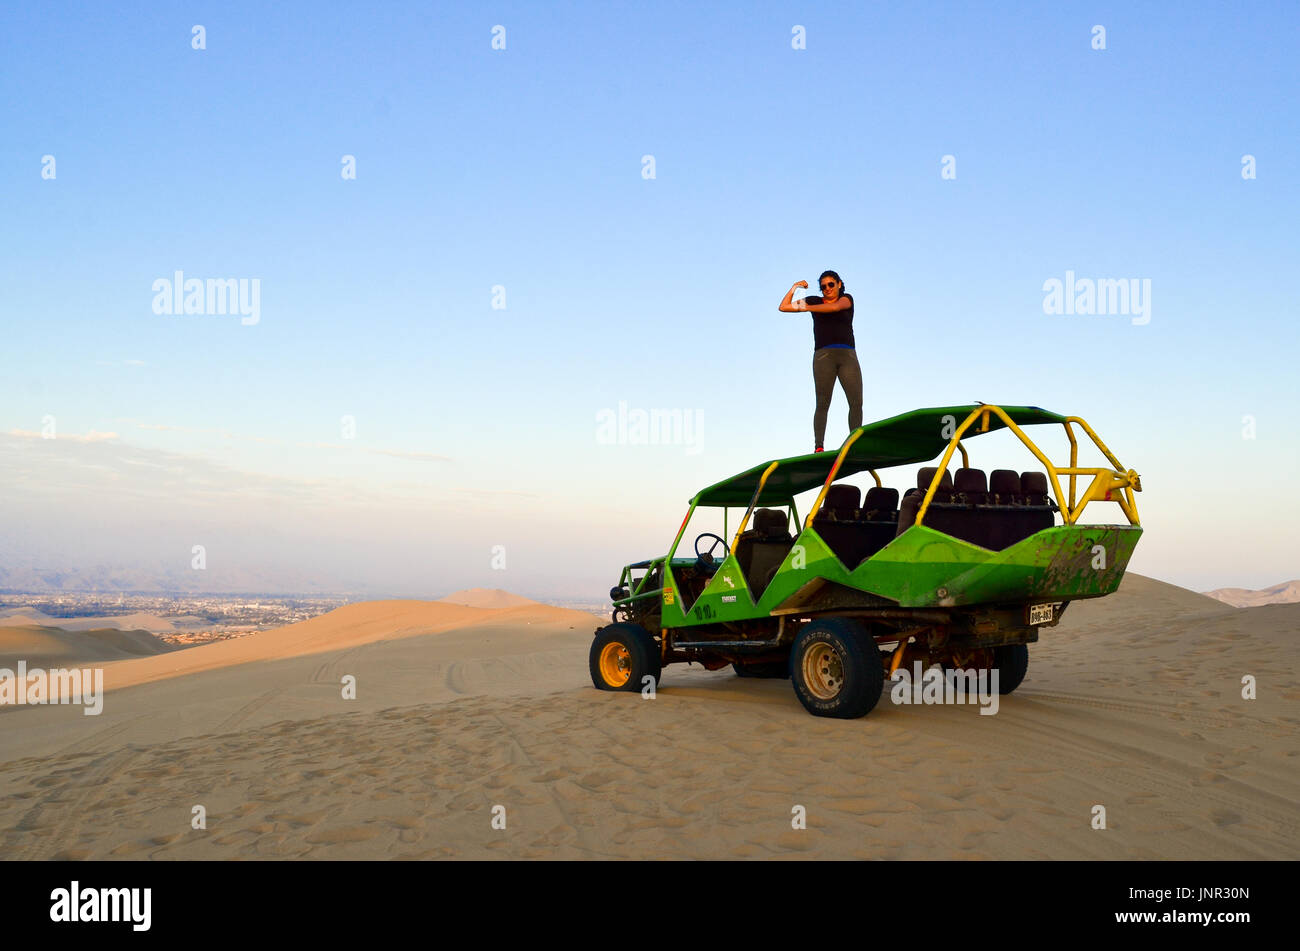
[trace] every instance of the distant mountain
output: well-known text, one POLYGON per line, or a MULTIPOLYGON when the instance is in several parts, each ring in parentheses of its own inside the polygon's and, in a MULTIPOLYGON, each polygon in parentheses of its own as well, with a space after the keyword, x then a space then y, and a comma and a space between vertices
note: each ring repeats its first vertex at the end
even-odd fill
POLYGON ((1300 580, 1292 580, 1262 589, 1224 588, 1203 592, 1213 598, 1236 607, 1254 607, 1267 604, 1294 603, 1300 602, 1300 580))
POLYGON ((53 594, 64 592, 207 594, 235 594, 251 592, 314 595, 349 593, 366 594, 366 587, 292 568, 228 565, 201 570, 190 570, 187 563, 182 567, 160 565, 133 567, 97 565, 78 568, 63 566, 42 566, 30 561, 11 560, 0 565, 0 593, 53 594))
POLYGON ((60 628, 65 631, 88 631, 100 629, 113 629, 125 631, 146 631, 154 634, 163 633, 176 633, 183 630, 214 626, 201 618, 166 618, 142 612, 111 616, 97 615, 74 617, 53 617, 33 608, 0 609, 0 628, 30 625, 60 628))
POLYGON ((462 590, 438 599, 442 602, 472 607, 493 609, 518 607, 539 604, 535 601, 500 589, 471 588, 462 590))

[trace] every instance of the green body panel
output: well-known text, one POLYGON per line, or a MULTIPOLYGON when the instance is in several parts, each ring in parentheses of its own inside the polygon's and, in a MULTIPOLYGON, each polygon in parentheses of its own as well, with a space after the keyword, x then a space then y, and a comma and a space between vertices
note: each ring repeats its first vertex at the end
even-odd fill
POLYGON ((811 581, 822 579, 893 601, 905 608, 964 607, 984 604, 1064 601, 1107 595, 1118 587, 1142 530, 1139 526, 1115 525, 1054 526, 1037 533, 1001 551, 991 551, 923 526, 913 526, 850 573, 811 528, 805 529, 756 604, 734 555, 728 556, 689 611, 683 612, 680 591, 670 565, 665 570, 666 586, 662 607, 662 624, 666 629, 765 618, 811 581))
POLYGON ((760 598, 758 607, 763 615, 767 615, 811 581, 818 579, 848 583, 848 572, 826 544, 812 528, 807 528, 800 535, 791 551, 760 598))
POLYGON ((699 597, 687 613, 683 613, 679 587, 670 570, 666 574, 666 588, 671 587, 675 593, 672 603, 668 603, 668 596, 665 592, 662 610, 662 622, 665 627, 684 627, 721 621, 752 619, 758 615, 742 572, 734 555, 729 554, 699 597))
POLYGON ((1008 602, 1059 601, 1100 596, 1113 592, 1118 586, 1142 530, 1136 526, 1103 525, 1059 526, 1045 529, 1001 551, 992 552, 922 525, 912 527, 858 568, 852 575, 852 585, 898 602, 902 607, 941 607, 1008 602))

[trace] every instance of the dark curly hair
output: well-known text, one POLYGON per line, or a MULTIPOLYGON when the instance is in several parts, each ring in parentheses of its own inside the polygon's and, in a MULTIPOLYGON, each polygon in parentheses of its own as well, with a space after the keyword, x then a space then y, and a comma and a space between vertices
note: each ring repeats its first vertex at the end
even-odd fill
POLYGON ((837 272, 832 270, 825 270, 819 276, 818 281, 819 285, 824 278, 831 277, 840 285, 840 294, 844 295, 846 291, 843 280, 837 272))

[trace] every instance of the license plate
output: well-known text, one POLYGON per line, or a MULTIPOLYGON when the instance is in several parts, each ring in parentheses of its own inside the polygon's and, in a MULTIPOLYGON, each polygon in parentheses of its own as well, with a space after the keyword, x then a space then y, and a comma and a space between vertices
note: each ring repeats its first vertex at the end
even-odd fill
POLYGON ((1050 603, 1031 605, 1028 608, 1028 624, 1031 626, 1052 622, 1054 615, 1054 604, 1050 603))

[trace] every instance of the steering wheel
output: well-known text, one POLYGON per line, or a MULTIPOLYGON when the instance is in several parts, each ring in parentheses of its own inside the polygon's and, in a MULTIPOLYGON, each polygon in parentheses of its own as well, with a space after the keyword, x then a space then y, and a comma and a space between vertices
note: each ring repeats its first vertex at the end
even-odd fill
POLYGON ((704 569, 714 564, 713 552, 721 544, 725 556, 729 551, 729 547, 725 539, 716 534, 706 532, 700 534, 695 541, 695 552, 697 556, 697 568, 704 569), (715 540, 706 550, 701 551, 701 542, 710 538, 715 540))

